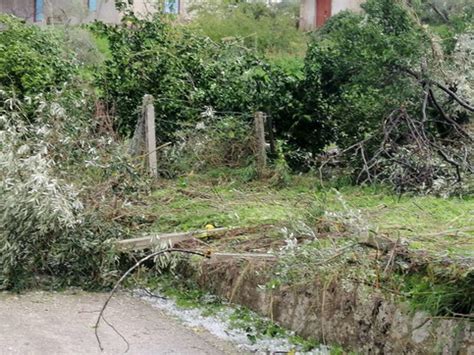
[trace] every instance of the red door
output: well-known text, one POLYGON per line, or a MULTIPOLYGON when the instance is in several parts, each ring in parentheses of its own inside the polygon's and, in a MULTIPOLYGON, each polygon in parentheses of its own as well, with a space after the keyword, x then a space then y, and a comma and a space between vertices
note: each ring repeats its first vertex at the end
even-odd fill
POLYGON ((316 27, 320 27, 323 26, 326 21, 331 15, 331 0, 315 0, 316 2, 316 27))

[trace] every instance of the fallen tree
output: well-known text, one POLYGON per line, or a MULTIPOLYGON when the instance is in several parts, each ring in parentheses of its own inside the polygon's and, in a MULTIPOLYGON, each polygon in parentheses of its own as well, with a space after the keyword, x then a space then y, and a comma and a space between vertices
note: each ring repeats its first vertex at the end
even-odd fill
MULTIPOLYGON (((306 61, 306 73, 307 101, 312 104, 313 115, 323 116, 332 133, 332 139, 340 149, 339 154, 326 158, 344 160, 346 168, 358 183, 386 182, 394 186, 397 191, 414 191, 448 193, 469 193, 472 189, 474 167, 472 161, 474 139, 469 124, 473 118, 474 106, 469 98, 472 83, 465 79, 472 76, 472 60, 469 51, 472 35, 467 28, 463 28, 466 34, 449 33, 455 44, 454 49, 442 42, 430 24, 420 20, 421 13, 404 1, 369 1, 363 5, 366 15, 343 13, 332 18, 324 28, 317 33, 309 49, 306 61)), ((323 159, 323 167, 327 165, 327 159, 323 159)))

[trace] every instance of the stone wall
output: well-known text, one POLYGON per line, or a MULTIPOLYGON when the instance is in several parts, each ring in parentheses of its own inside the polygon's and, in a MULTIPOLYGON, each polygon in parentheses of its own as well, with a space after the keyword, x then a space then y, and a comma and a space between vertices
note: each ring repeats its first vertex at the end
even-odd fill
POLYGON ((280 325, 292 330, 301 336, 313 338, 325 344, 338 344, 348 349, 367 354, 474 354, 474 325, 466 320, 437 318, 420 311, 414 313, 409 311, 407 305, 397 301, 396 296, 373 287, 340 280, 323 281, 316 274, 313 281, 289 286, 283 286, 270 290, 263 287, 270 279, 272 264, 268 262, 252 262, 240 260, 217 261, 212 260, 199 263, 198 270, 191 275, 201 287, 234 303, 242 305, 272 319, 280 325))

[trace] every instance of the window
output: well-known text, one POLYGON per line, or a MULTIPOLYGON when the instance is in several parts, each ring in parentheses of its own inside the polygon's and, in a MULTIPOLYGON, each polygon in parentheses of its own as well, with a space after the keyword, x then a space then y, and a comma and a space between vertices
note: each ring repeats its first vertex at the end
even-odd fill
POLYGON ((44 1, 42 0, 35 0, 34 3, 34 21, 36 22, 40 22, 44 20, 44 10, 43 12, 44 5, 44 1))
POLYGON ((97 11, 97 0, 88 0, 88 8, 90 12, 94 12, 97 11))
POLYGON ((179 12, 179 0, 165 0, 164 5, 164 13, 171 14, 178 14, 179 12))

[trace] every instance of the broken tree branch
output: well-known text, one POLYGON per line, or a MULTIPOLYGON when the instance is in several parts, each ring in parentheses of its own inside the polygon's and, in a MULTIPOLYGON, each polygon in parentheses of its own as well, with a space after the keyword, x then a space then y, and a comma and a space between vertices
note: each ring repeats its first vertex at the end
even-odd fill
POLYGON ((432 84, 436 86, 442 90, 451 97, 462 106, 468 110, 474 112, 474 106, 470 105, 467 101, 461 98, 455 93, 450 89, 444 85, 432 79, 423 78, 421 74, 409 68, 403 67, 397 67, 397 68, 413 77, 418 81, 425 85, 425 83, 432 84))
POLYGON ((438 16, 446 23, 448 23, 450 20, 447 14, 443 12, 439 9, 438 8, 435 4, 431 2, 429 5, 438 16))
POLYGON ((451 90, 447 87, 443 85, 438 82, 431 80, 430 81, 431 83, 435 85, 446 93, 451 97, 463 107, 472 112, 474 112, 474 106, 471 106, 469 103, 462 99, 451 90))
POLYGON ((265 253, 212 253, 209 257, 219 259, 224 258, 222 259, 234 258, 251 259, 255 258, 260 259, 275 260, 278 258, 275 254, 265 253))
POLYGON ((447 115, 439 104, 434 94, 433 90, 429 87, 429 97, 431 102, 441 115, 445 121, 452 125, 458 133, 459 133, 470 140, 472 140, 472 138, 457 122, 447 115))
MULTIPOLYGON (((95 324, 95 336, 97 340, 100 350, 103 351, 104 349, 100 340, 100 337, 98 331, 101 319, 105 321, 104 317, 104 313, 110 301, 116 292, 123 281, 136 269, 146 261, 163 254, 168 253, 180 253, 196 255, 204 257, 209 257, 205 254, 200 252, 190 250, 169 248, 167 249, 161 250, 150 254, 137 261, 132 267, 128 269, 116 283, 113 288, 101 309, 98 316, 97 320, 95 324)), ((128 342, 122 337, 126 341, 127 345, 127 352, 128 350, 128 342)), ((106 323, 110 325, 107 321, 106 323)))

